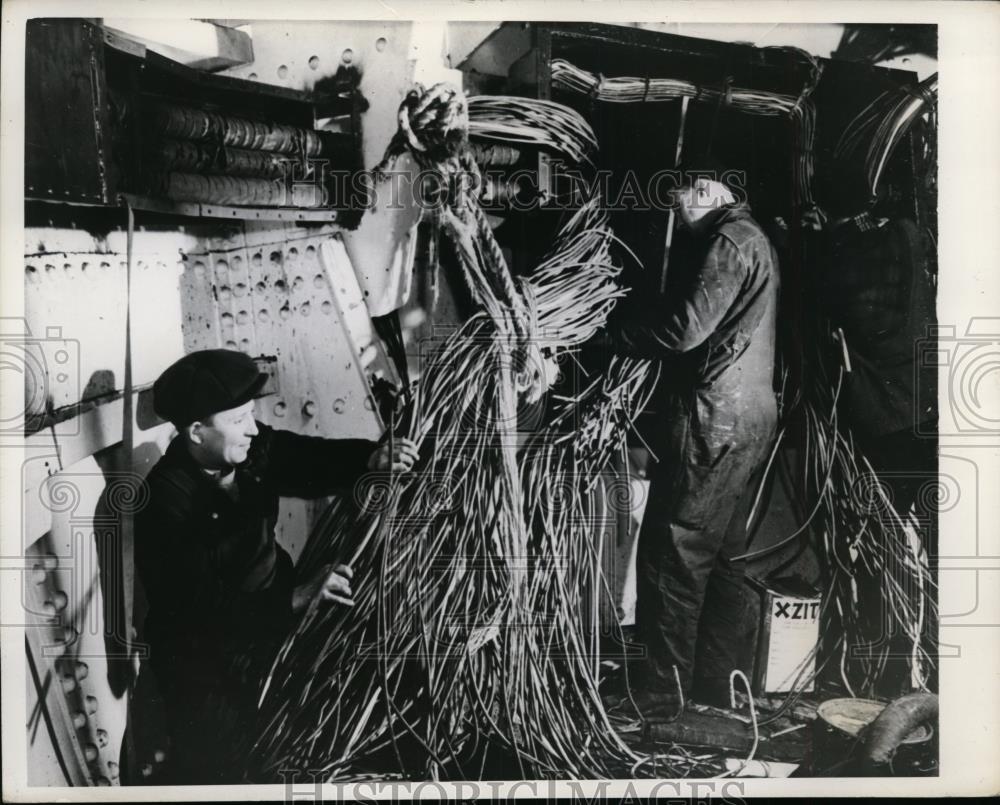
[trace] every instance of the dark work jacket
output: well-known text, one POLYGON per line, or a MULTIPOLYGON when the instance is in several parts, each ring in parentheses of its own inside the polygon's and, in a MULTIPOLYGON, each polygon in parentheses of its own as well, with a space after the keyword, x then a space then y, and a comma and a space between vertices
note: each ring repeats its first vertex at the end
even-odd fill
POLYGON ((660 473, 666 473, 655 493, 673 499, 671 515, 694 527, 704 523, 722 498, 727 477, 734 477, 730 465, 754 468, 772 439, 777 417, 774 378, 776 316, 779 281, 774 251, 767 237, 743 205, 733 205, 715 212, 707 233, 690 241, 688 252, 680 252, 670 266, 671 282, 658 308, 638 315, 628 309, 616 310, 608 327, 617 352, 636 357, 661 360, 662 372, 657 397, 652 404, 657 414, 651 435, 660 473))
POLYGON ((195 463, 181 439, 175 439, 148 475, 149 503, 136 517, 136 563, 149 606, 144 629, 157 677, 169 702, 171 685, 178 684, 178 695, 197 694, 198 680, 255 683, 251 666, 265 660, 287 633, 291 623, 294 580, 291 558, 274 538, 279 496, 318 498, 352 486, 363 471, 376 443, 360 440, 331 440, 294 434, 258 423, 259 433, 253 438, 247 460, 235 469, 239 498, 235 500, 195 463))
POLYGON ((922 343, 929 341, 929 326, 935 324, 935 292, 921 234, 911 219, 897 219, 868 232, 846 225, 835 231, 826 245, 820 299, 834 326, 843 329, 853 371, 845 375, 841 406, 855 434, 875 437, 902 431, 912 431, 916 425, 937 419, 937 365, 916 359, 922 343))
POLYGON ((626 310, 616 312, 608 326, 618 352, 635 357, 665 360, 664 371, 668 385, 679 391, 731 386, 735 381, 745 388, 773 389, 775 338, 775 315, 779 282, 774 250, 760 226, 754 221, 745 205, 732 205, 715 212, 708 232, 697 239, 693 252, 669 267, 675 278, 661 308, 639 314, 626 310))

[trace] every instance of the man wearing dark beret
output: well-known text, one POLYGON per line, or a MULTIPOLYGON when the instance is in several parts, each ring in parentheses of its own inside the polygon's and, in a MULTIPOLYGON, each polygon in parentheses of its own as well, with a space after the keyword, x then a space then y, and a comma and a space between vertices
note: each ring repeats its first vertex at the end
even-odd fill
POLYGON ((290 556, 275 540, 279 496, 319 498, 350 488, 366 469, 409 471, 418 457, 414 443, 406 439, 395 440, 394 451, 367 440, 331 440, 276 430, 254 419, 254 399, 267 380, 248 355, 221 349, 190 353, 165 370, 152 387, 156 413, 176 426, 178 433, 147 478, 150 502, 137 516, 136 562, 148 603, 144 640, 150 645, 150 661, 162 695, 171 742, 169 782, 179 784, 241 782, 241 763, 262 677, 296 616, 316 595, 333 605, 352 605, 351 568, 340 564, 303 583, 297 583, 290 556))

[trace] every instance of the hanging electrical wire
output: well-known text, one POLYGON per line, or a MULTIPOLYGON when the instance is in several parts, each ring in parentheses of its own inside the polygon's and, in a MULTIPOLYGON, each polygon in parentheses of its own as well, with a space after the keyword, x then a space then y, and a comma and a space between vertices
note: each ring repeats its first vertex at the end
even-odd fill
MULTIPOLYGON (((586 340, 599 328, 620 291, 606 214, 595 197, 564 224, 549 255, 534 271, 513 280, 471 191, 454 194, 434 218, 453 245, 463 275, 480 309, 434 353, 401 417, 399 429, 420 445, 422 459, 414 474, 370 478, 356 493, 356 508, 341 500, 323 516, 299 562, 306 572, 344 558, 355 567, 355 608, 310 609, 277 657, 261 698, 260 729, 249 764, 260 779, 276 779, 281 769, 308 769, 326 779, 354 779, 390 764, 404 775, 441 779, 476 777, 499 755, 515 766, 518 777, 621 776, 645 758, 626 747, 608 721, 598 690, 596 602, 607 595, 593 515, 610 507, 599 480, 610 456, 623 448, 625 433, 650 394, 656 376, 648 362, 617 360, 573 399, 554 400, 524 446, 518 428, 524 401, 539 400, 547 361, 586 340)), ((377 170, 386 172, 393 156, 408 150, 419 165, 452 176, 469 166, 463 96, 452 89, 438 87, 411 93, 400 108, 400 131, 377 170)))
MULTIPOLYGON (((255 779, 275 780, 283 769, 305 769, 328 780, 364 779, 375 768, 392 768, 404 777, 477 778, 500 757, 522 777, 603 777, 655 771, 661 755, 640 754, 623 743, 604 711, 598 690, 597 629, 599 601, 610 598, 592 525, 614 508, 615 485, 603 472, 651 392, 654 373, 647 362, 617 360, 575 397, 546 404, 542 425, 526 436, 517 430, 527 400, 539 399, 547 362, 591 337, 621 294, 611 250, 614 240, 597 198, 580 209, 563 228, 548 259, 522 277, 512 278, 478 204, 479 182, 463 182, 434 215, 433 224, 449 239, 478 311, 437 349, 393 430, 420 444, 422 459, 413 475, 370 477, 350 501, 339 501, 321 518, 300 561, 304 573, 343 560, 355 566, 355 608, 311 608, 280 651, 263 690, 250 768, 255 779)), ((873 512, 860 505, 856 487, 866 466, 837 422, 835 380, 818 372, 803 397, 806 467, 803 479, 825 567, 825 622, 838 630, 835 646, 849 691, 884 673, 886 648, 858 661, 848 650, 871 632, 870 611, 886 612, 909 642, 915 678, 929 661, 922 636, 933 598, 918 539, 891 506, 873 512)), ((477 104, 474 114, 459 91, 441 86, 409 93, 400 108, 400 125, 377 174, 404 152, 442 177, 479 176, 467 142, 473 126, 503 140, 505 128, 528 107, 518 98, 513 116, 500 105, 477 104)), ((515 143, 543 143, 580 162, 596 140, 587 128, 558 141, 546 133, 506 132, 515 143)), ((786 102, 741 96, 741 101, 796 118, 809 103, 802 97, 786 102)), ((531 105, 534 127, 572 132, 563 110, 547 121, 544 105, 531 105)), ((672 771, 683 776, 702 762, 671 752, 672 771)))
POLYGON ((521 143, 549 149, 564 155, 573 162, 590 165, 598 144, 592 129, 578 112, 567 107, 550 101, 512 96, 475 96, 468 99, 469 135, 480 140, 494 140, 506 143, 521 143))
POLYGON ((926 114, 932 113, 936 104, 938 77, 935 73, 914 87, 907 85, 891 91, 883 92, 848 123, 838 141, 833 154, 839 170, 862 170, 871 202, 877 196, 879 181, 894 150, 916 121, 926 114))
POLYGON ((802 408, 805 424, 806 459, 802 481, 802 498, 819 504, 819 520, 813 524, 824 582, 825 650, 840 653, 841 680, 850 694, 874 695, 887 669, 888 659, 904 654, 912 688, 925 690, 935 654, 928 625, 936 620, 936 584, 929 573, 929 558, 919 526, 908 513, 897 512, 886 489, 837 416, 837 404, 845 370, 841 364, 831 376, 830 359, 819 356, 813 365, 802 408))

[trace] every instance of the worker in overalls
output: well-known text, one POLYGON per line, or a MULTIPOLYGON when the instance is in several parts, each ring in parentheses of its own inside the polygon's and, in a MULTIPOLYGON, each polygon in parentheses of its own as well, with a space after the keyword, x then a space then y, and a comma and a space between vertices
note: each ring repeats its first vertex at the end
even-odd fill
POLYGON ((671 194, 680 226, 688 233, 688 249, 670 261, 668 292, 653 309, 642 312, 620 304, 609 320, 609 337, 617 353, 662 361, 661 432, 652 448, 658 460, 651 469, 649 497, 640 532, 637 559, 637 634, 647 650, 646 675, 635 702, 644 717, 668 721, 678 717, 687 698, 726 708, 729 702, 729 676, 738 666, 745 620, 744 565, 737 557, 745 551, 745 530, 733 514, 772 446, 777 417, 774 387, 775 333, 779 278, 773 246, 738 195, 718 169, 679 171, 679 188, 671 194))
POLYGON ((299 612, 318 596, 334 605, 352 605, 351 568, 342 565, 328 568, 312 579, 296 580, 291 557, 274 539, 279 496, 317 498, 350 489, 366 469, 409 471, 418 456, 413 442, 399 438, 393 450, 366 440, 331 440, 276 430, 254 419, 254 398, 267 379, 248 355, 231 350, 207 350, 186 355, 163 372, 153 387, 155 411, 179 431, 147 478, 149 501, 137 516, 136 563, 149 607, 142 639, 150 646, 150 662, 163 699, 170 740, 168 780, 171 784, 238 783, 262 678, 299 612))

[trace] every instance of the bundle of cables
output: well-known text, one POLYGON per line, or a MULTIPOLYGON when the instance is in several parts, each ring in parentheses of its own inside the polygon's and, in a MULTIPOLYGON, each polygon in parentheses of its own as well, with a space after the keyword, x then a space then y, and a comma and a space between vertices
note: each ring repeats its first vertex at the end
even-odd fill
POLYGON ((593 131, 579 113, 563 105, 548 101, 509 96, 475 96, 468 99, 469 121, 469 135, 476 139, 531 145, 563 154, 574 163, 590 165, 598 144, 593 131))
POLYGON ((551 78, 553 87, 608 103, 633 103, 670 101, 685 98, 715 104, 724 103, 734 109, 751 114, 769 116, 788 116, 792 122, 793 148, 797 156, 793 164, 797 201, 804 206, 812 206, 813 156, 816 120, 815 109, 809 97, 819 78, 821 65, 812 57, 803 53, 812 68, 810 81, 805 85, 798 96, 740 87, 703 87, 687 81, 665 78, 609 77, 597 76, 562 59, 554 59, 551 64, 551 78))
POLYGON ((895 90, 882 93, 859 113, 845 128, 834 150, 834 157, 838 174, 844 171, 861 172, 869 197, 868 202, 873 202, 877 194, 879 182, 888 161, 895 149, 917 120, 926 114, 932 113, 936 104, 938 78, 936 73, 916 86, 902 86, 895 90))
MULTIPOLYGON (((500 773, 519 778, 623 776, 649 759, 629 749, 610 725, 598 691, 596 623, 584 615, 606 592, 595 520, 614 505, 617 486, 603 471, 651 392, 656 373, 649 363, 618 358, 574 398, 555 400, 529 437, 517 431, 523 401, 539 399, 544 358, 559 356, 594 334, 620 290, 610 252, 613 236, 596 197, 564 225, 549 256, 536 270, 514 280, 470 191, 451 195, 435 221, 447 234, 479 310, 434 353, 392 433, 405 434, 420 446, 421 460, 411 475, 367 476, 356 489, 354 502, 338 501, 319 522, 299 563, 304 574, 341 560, 355 567, 354 608, 311 607, 278 654, 261 696, 259 731, 248 762, 254 779, 276 780, 283 769, 306 770, 328 780, 363 779, 374 771, 434 779, 476 778, 500 773)), ((465 101, 460 92, 440 86, 411 93, 400 108, 400 130, 378 172, 405 150, 422 166, 447 176, 476 168, 468 150, 465 101)), ((684 775, 695 761, 681 753, 665 753, 659 767, 684 775)), ((533 111, 544 125, 546 104, 533 111)))
MULTIPOLYGON (((782 709, 786 709, 820 677, 838 677, 845 693, 876 698, 883 695, 897 695, 900 689, 926 690, 935 655, 933 625, 937 618, 937 586, 931 575, 922 524, 911 514, 897 512, 890 495, 838 417, 837 405, 844 378, 843 365, 831 372, 831 360, 817 349, 808 379, 783 419, 764 477, 775 468, 785 471, 790 493, 798 499, 802 521, 792 534, 766 547, 738 557, 753 562, 812 536, 820 567, 823 593, 820 614, 821 632, 819 641, 799 665, 791 685, 793 692, 782 709), (778 454, 792 424, 797 420, 792 414, 800 414, 803 440, 798 471, 788 469, 778 454), (901 664, 908 670, 908 680, 899 673, 901 664), (838 670, 836 675, 824 673, 832 665, 838 670)), ((761 493, 759 488, 750 518, 754 520, 761 493)))

